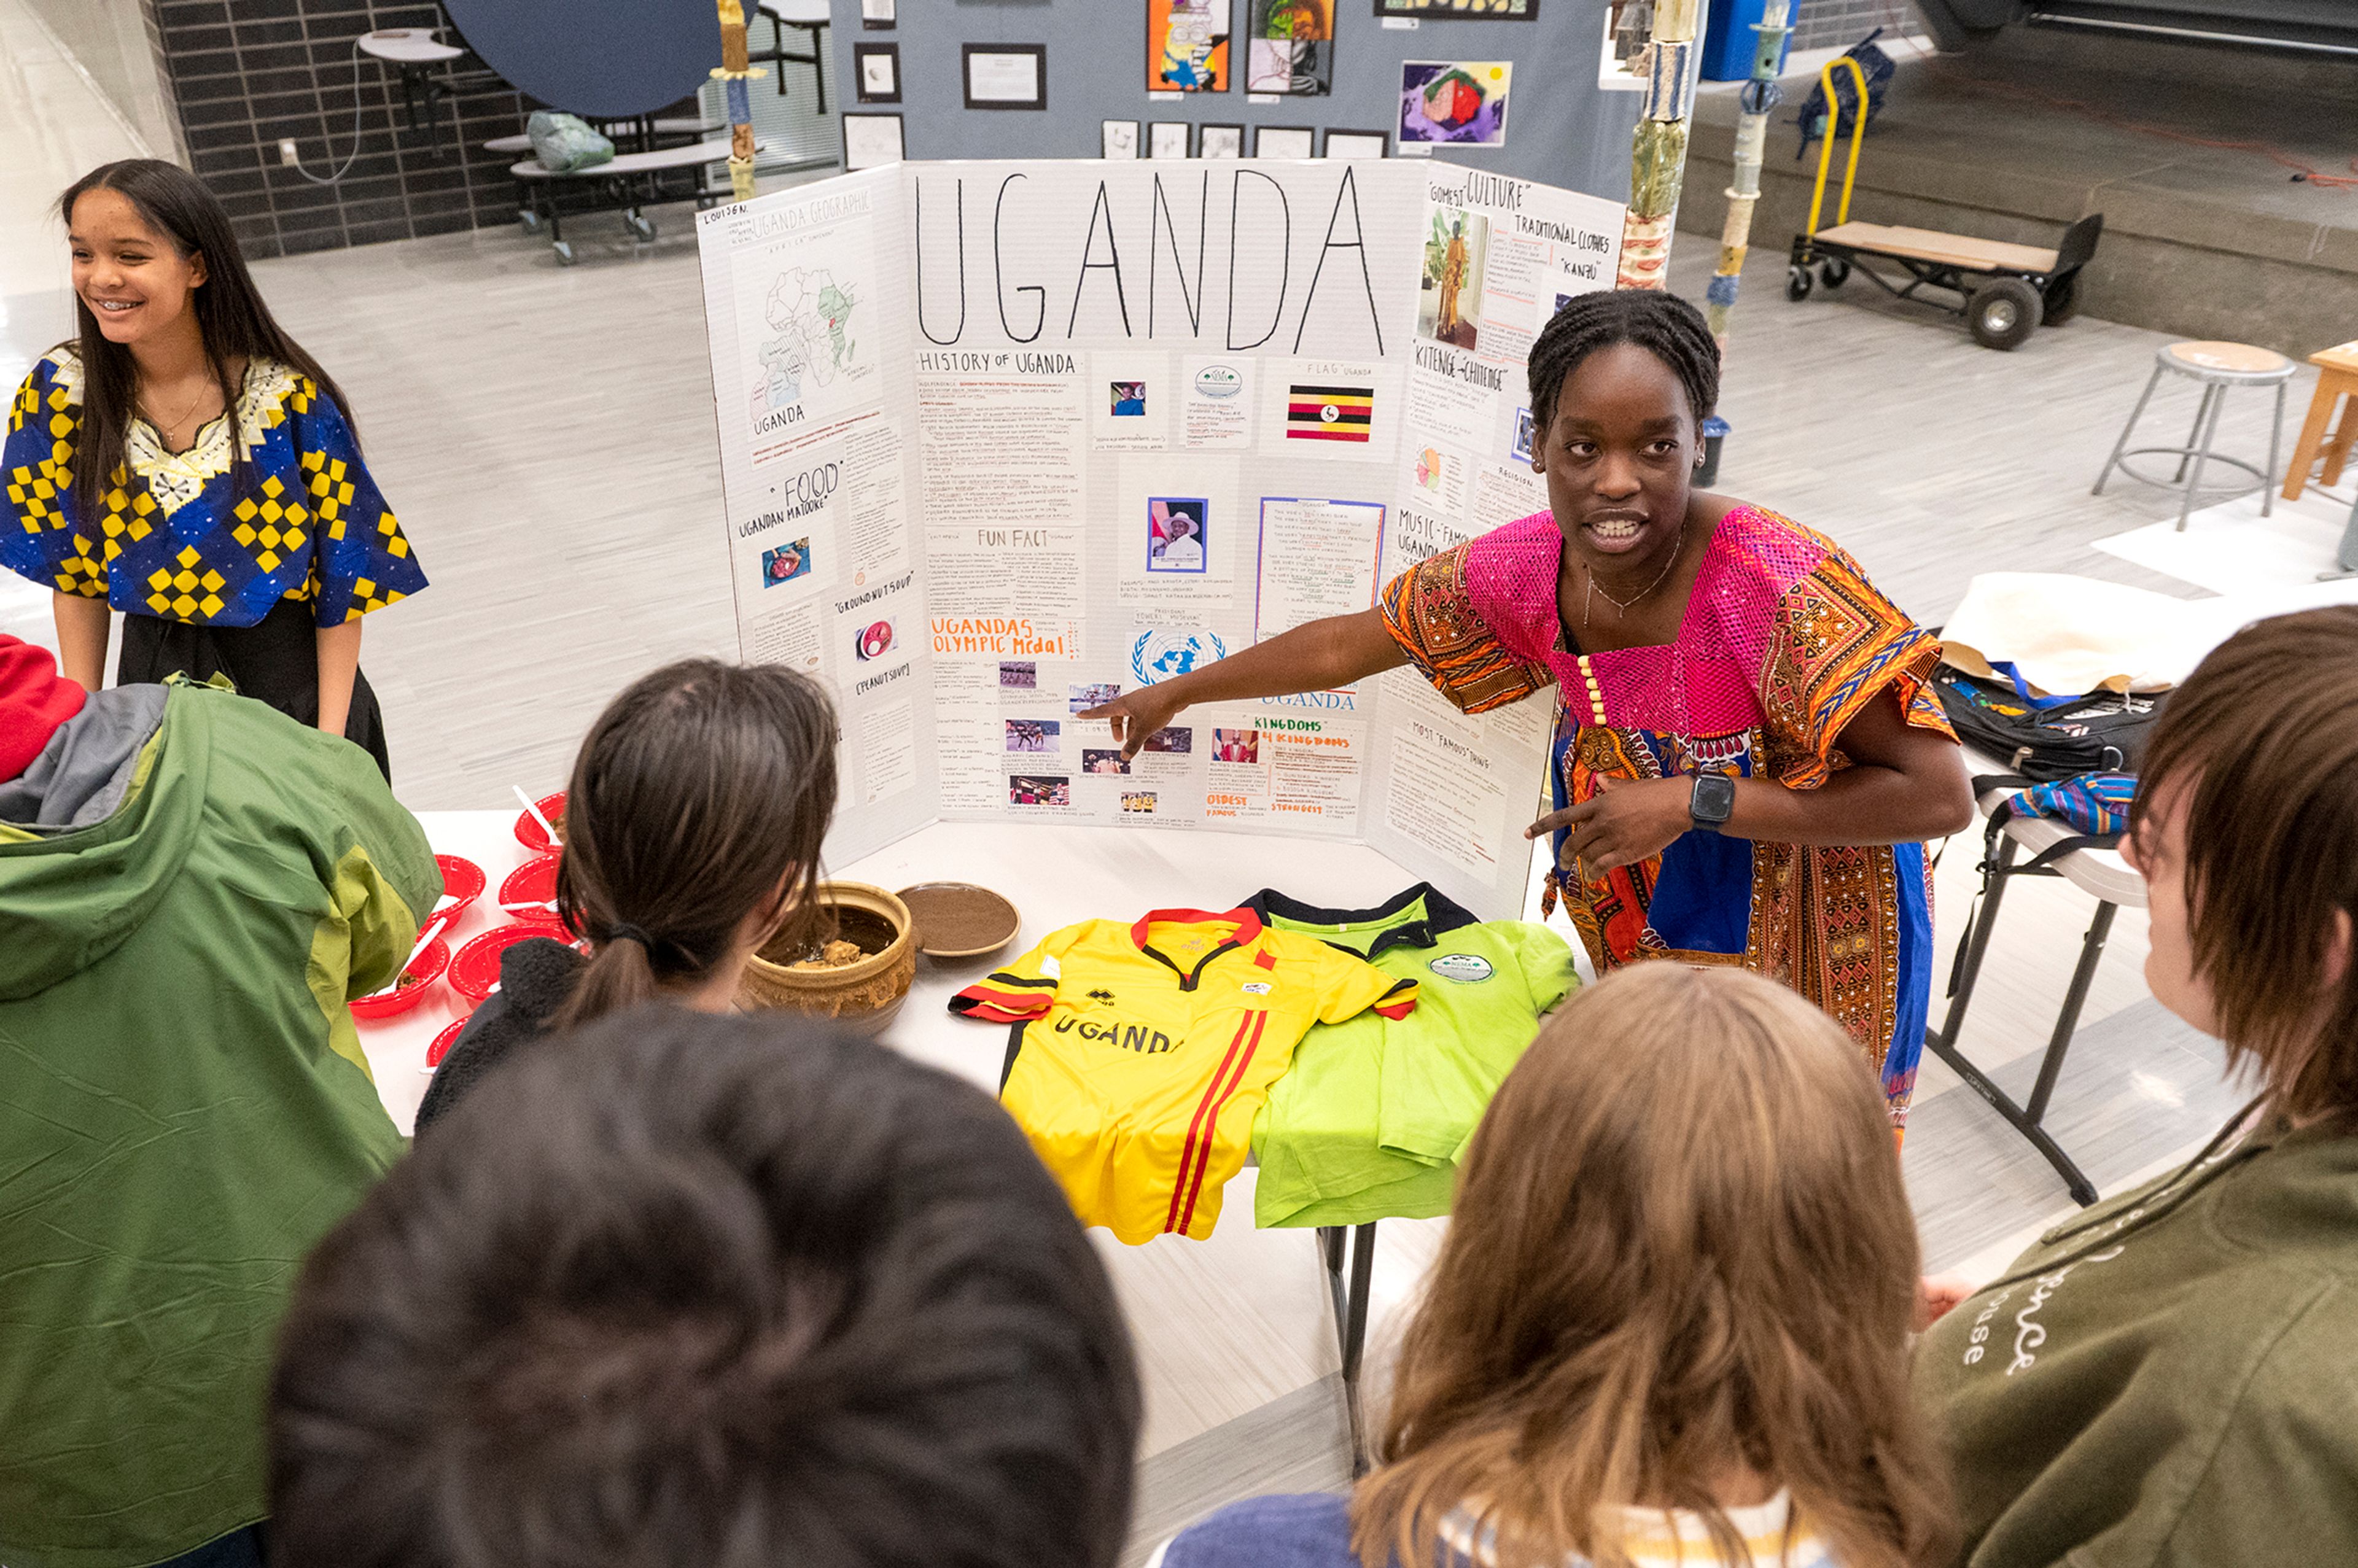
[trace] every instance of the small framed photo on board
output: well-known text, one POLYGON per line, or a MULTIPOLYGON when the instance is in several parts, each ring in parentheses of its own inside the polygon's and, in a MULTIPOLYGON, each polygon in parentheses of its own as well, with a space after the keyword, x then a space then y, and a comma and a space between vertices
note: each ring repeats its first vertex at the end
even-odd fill
POLYGON ((1140 155, 1140 123, 1135 121, 1106 120, 1101 123, 1101 157, 1111 160, 1136 160, 1140 155))
POLYGON ((1407 18, 1428 17, 1455 20, 1480 20, 1529 21, 1536 18, 1540 0, 1374 0, 1374 15, 1379 18, 1407 18))
POLYGON ((860 0, 860 13, 863 28, 877 30, 892 29, 897 26, 897 10, 896 0, 860 0))
POLYGON ((904 157, 902 115, 896 113, 864 114, 847 111, 840 115, 844 142, 844 166, 847 173, 902 161, 904 157))
POLYGON ((900 61, 897 42, 873 43, 856 42, 852 45, 858 101, 862 103, 900 103, 902 100, 900 82, 900 61))
POLYGON ((1241 124, 1203 124, 1199 129, 1199 157, 1205 158, 1242 158, 1244 128, 1241 124))
POLYGON ((1389 135, 1385 132, 1330 128, 1325 134, 1322 156, 1328 158, 1382 158, 1389 156, 1389 135))
POLYGON ((1307 159, 1314 156, 1314 132, 1311 127, 1264 125, 1257 128, 1254 145, 1254 157, 1258 159, 1307 159))
POLYGON ((970 110, 1046 110, 1047 104, 1044 44, 968 43, 962 45, 964 106, 970 110))
POLYGON ((1181 122, 1152 122, 1148 126, 1148 157, 1154 160, 1184 159, 1190 156, 1191 123, 1181 122))

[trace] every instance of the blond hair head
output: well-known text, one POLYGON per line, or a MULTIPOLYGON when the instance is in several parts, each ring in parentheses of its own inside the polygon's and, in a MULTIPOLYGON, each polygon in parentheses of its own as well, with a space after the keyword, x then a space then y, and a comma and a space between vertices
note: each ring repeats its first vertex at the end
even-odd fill
POLYGON ((1622 1505, 1701 1512, 1725 1562, 1747 1561, 1717 1498, 1733 1477, 1790 1488, 1798 1518, 1852 1568, 1931 1562, 1947 1538, 1946 1495, 1908 1400, 1908 1357, 1919 1252, 1884 1101, 1844 1031, 1793 992, 1749 973, 1657 962, 1624 970, 1579 993, 1553 1017, 1498 1091, 1465 1160, 1450 1233, 1404 1344, 1378 1468, 1354 1497, 1354 1548, 1368 1565, 1437 1562, 1442 1519, 1468 1505, 1495 1533, 1495 1568, 1554 1568, 1567 1552, 1619 1564, 1622 1505))

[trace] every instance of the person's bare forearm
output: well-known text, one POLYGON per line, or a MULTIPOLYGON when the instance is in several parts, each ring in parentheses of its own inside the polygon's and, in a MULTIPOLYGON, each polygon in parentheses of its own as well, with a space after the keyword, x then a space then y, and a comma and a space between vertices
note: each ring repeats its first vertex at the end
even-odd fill
POLYGON ((1723 831, 1734 838, 1809 846, 1861 846, 1927 841, 1962 830, 1974 820, 1970 786, 1959 788, 1940 764, 1943 757, 1918 773, 1903 773, 1885 766, 1861 765, 1837 772, 1819 788, 1798 791, 1768 779, 1747 778, 1736 782, 1733 813, 1723 831))
POLYGON ((63 676, 93 694, 103 687, 111 633, 111 613, 107 600, 63 592, 53 592, 53 615, 60 649, 60 669, 63 676))
POLYGON ((352 620, 338 627, 319 629, 317 633, 319 710, 318 728, 325 733, 341 736, 345 733, 357 671, 361 644, 362 622, 352 620))
POLYGON ((1159 686, 1160 692, 1184 705, 1281 696, 1347 687, 1408 662, 1383 625, 1379 611, 1368 611, 1312 622, 1159 686))

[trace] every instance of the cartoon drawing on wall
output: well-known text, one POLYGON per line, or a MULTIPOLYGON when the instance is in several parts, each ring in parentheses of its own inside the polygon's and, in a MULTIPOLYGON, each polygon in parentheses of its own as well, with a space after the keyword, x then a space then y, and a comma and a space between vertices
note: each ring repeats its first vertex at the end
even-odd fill
POLYGON ((1109 159, 1136 159, 1139 155, 1140 123, 1136 121, 1105 120, 1101 127, 1101 157, 1109 159))
POLYGON ((1334 45, 1334 0, 1251 0, 1245 82, 1247 92, 1302 96, 1324 96, 1331 91, 1334 45))
POLYGON ((1230 0, 1148 0, 1148 91, 1156 92, 1223 92, 1229 89, 1230 0))
POLYGON ((1489 228, 1487 218, 1455 208, 1433 208, 1422 255, 1417 332, 1420 336, 1469 350, 1476 349, 1489 228))
POLYGON ((1509 61, 1465 62, 1407 61, 1402 64, 1399 131, 1401 142, 1463 146, 1497 146, 1504 144, 1512 68, 1509 61))

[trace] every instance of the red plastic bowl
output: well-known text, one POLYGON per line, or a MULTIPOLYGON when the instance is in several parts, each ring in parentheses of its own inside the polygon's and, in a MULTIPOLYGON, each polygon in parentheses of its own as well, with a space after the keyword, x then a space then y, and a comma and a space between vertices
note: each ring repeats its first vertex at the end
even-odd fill
MULTIPOLYGON (((525 849, 536 854, 560 847, 553 844, 528 810, 519 814, 514 826, 514 837, 525 849)), ((541 813, 554 826, 561 827, 566 800, 565 792, 557 792, 543 797, 535 803, 541 813)))
POLYGON ((395 990, 352 1000, 348 1005, 355 1018, 373 1020, 397 1015, 417 1005, 433 988, 433 982, 443 976, 453 961, 449 944, 438 936, 409 964, 395 990))
POLYGON ((428 1072, 438 1068, 468 1023, 469 1019, 461 1018, 453 1022, 439 1033, 429 1045, 426 1056, 426 1065, 428 1072))
POLYGON ((524 908, 511 907, 519 904, 549 905, 555 901, 557 872, 562 858, 562 851, 540 855, 514 871, 502 883, 499 901, 505 915, 511 919, 549 925, 561 925, 560 915, 554 907, 524 908))
POLYGON ((443 875, 443 897, 452 902, 438 904, 421 924, 429 924, 438 917, 445 921, 445 932, 454 931, 461 918, 488 885, 486 873, 474 862, 455 855, 437 854, 436 859, 443 875))
POLYGON ((549 925, 533 923, 521 923, 498 927, 469 941, 449 963, 449 980, 453 989, 471 1001, 481 1002, 499 981, 501 955, 510 946, 526 939, 557 939, 549 925))

